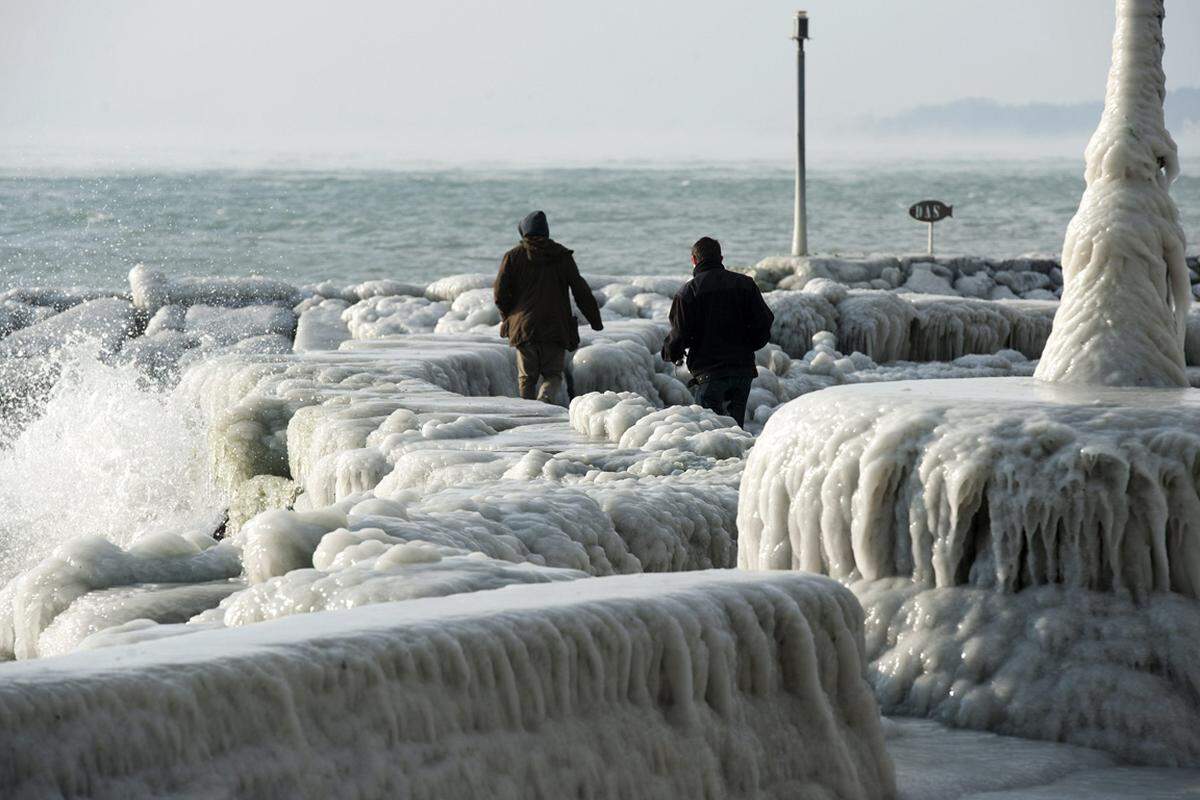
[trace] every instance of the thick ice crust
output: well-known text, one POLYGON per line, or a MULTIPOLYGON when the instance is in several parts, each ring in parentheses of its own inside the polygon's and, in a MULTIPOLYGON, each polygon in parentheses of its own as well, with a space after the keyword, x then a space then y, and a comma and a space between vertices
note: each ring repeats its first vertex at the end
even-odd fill
POLYGON ((804 569, 849 580, 909 576, 922 585, 944 587, 967 584, 1010 591, 1047 583, 1102 590, 1128 590, 1138 597, 1167 590, 1195 598, 1200 592, 1200 391, 1060 387, 1031 379, 984 379, 839 386, 795 400, 773 415, 749 457, 740 488, 739 566, 755 569, 804 569))
POLYGON ((1192 297, 1189 274, 1185 259, 1185 241, 1177 210, 1167 191, 1180 170, 1176 146, 1164 125, 1163 0, 1117 0, 1117 23, 1103 117, 1087 148, 1086 188, 1077 213, 1068 226, 1063 252, 1064 291, 1052 334, 1035 375, 1048 381, 1119 386, 1186 386, 1184 347, 1187 313, 1192 297))
POLYGON ((974 588, 928 589, 902 578, 855 582, 851 587, 865 608, 869 678, 885 713, 927 716, 955 726, 1068 743, 1109 751, 1127 762, 1168 766, 1200 766, 1200 701, 1194 688, 1200 684, 1200 602, 1172 594, 1156 594, 1140 604, 1120 595, 1050 586, 1027 589, 1014 595, 974 588))
POLYGON ((95 343, 94 350, 104 354, 115 353, 129 336, 135 332, 136 324, 134 309, 128 301, 117 298, 100 298, 80 303, 63 312, 45 318, 19 330, 0 341, 0 358, 26 358, 47 353, 74 341, 89 340, 95 343))
POLYGON ((695 797, 884 798, 896 791, 874 699, 863 677, 862 612, 850 592, 819 576, 710 572, 603 579, 520 587, 288 619, 240 629, 205 632, 0 669, 0 728, 8 768, 0 769, 0 794, 15 798, 74 796, 136 798, 181 792, 196 796, 484 798, 565 797, 695 797))
POLYGON ((1098 747, 1143 764, 1200 765, 1199 649, 1200 503, 1200 390, 1077 387, 1011 378, 905 382, 833 388, 795 400, 772 417, 747 461, 739 494, 739 566, 752 568, 797 569, 829 574, 851 583, 866 611, 871 679, 886 713, 932 716, 950 724, 1098 747))
POLYGON ((303 293, 289 283, 276 279, 259 276, 237 277, 209 277, 175 276, 139 264, 130 271, 129 280, 133 305, 152 313, 165 306, 201 304, 238 307, 248 305, 273 303, 291 307, 301 300, 303 293))

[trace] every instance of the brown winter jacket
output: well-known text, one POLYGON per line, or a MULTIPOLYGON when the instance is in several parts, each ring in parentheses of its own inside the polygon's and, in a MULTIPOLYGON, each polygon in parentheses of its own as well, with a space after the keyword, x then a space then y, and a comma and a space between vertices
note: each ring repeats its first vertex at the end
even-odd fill
POLYGON ((581 276, 573 258, 573 252, 547 237, 524 237, 520 244, 504 254, 494 286, 494 300, 502 315, 501 335, 507 337, 514 347, 530 342, 553 344, 572 350, 578 343, 578 331, 567 293, 569 288, 579 309, 596 331, 602 328, 599 307, 587 283, 581 276))

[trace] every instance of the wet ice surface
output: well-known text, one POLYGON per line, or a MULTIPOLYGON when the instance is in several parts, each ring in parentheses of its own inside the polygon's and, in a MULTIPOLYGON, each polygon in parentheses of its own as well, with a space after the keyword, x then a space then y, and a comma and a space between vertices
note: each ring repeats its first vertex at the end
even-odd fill
POLYGON ((895 765, 899 800, 1093 800, 1097 798, 1117 800, 1183 800, 1200 796, 1200 769, 1170 769, 1122 766, 1108 754, 1083 748, 949 728, 932 721, 892 716, 883 720, 887 749, 895 765))

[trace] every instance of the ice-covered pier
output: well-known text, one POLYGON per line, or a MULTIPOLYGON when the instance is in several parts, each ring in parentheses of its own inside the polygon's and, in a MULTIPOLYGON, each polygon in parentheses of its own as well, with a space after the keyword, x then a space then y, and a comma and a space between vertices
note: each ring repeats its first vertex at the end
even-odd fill
MULTIPOLYGON (((36 730, 57 748, 36 759, 23 738, 9 741, 18 769, 0 775, 14 791, 138 795, 197 785, 235 795, 274 785, 321 793, 350 759, 365 758, 364 794, 387 788, 442 794, 541 786, 548 797, 584 785, 602 796, 622 794, 626 780, 585 759, 569 769, 555 753, 579 736, 601 741, 604 761, 631 764, 628 780, 678 794, 890 797, 893 772, 880 743, 875 695, 891 711, 1097 746, 1150 761, 1188 763, 1194 748, 1182 719, 1177 740, 1145 735, 1165 701, 1116 722, 1102 710, 1080 729, 1070 703, 1045 705, 1054 692, 1033 674, 1040 658, 996 655, 997 642, 1020 639, 1020 619, 1037 620, 1041 638, 1027 640, 1084 670, 1088 652, 1108 641, 1110 678, 1170 698, 1179 686, 1140 669, 1139 653, 1185 670, 1189 651, 1143 620, 1133 599, 1089 601, 1114 621, 1074 636, 1081 612, 1055 602, 1049 562, 1019 551, 1013 569, 950 545, 922 564, 957 575, 987 561, 999 581, 1051 584, 1019 593, 1021 607, 993 606, 982 585, 942 600, 939 587, 894 578, 924 550, 903 547, 899 520, 868 538, 835 534, 834 514, 855 511, 830 494, 813 546, 769 491, 739 505, 738 487, 752 475, 788 480, 799 452, 753 438, 764 424, 783 429, 797 416, 829 387, 871 384, 879 395, 927 378, 1029 378, 1050 330, 1056 300, 921 294, 907 280, 949 268, 917 259, 772 260, 754 270, 778 319, 752 391, 749 433, 691 403, 685 375, 657 357, 677 279, 590 276, 607 328, 587 336, 569 364, 577 396, 568 408, 517 400, 514 356, 499 337, 486 275, 457 276, 422 288, 389 281, 300 287, 258 279, 179 279, 139 267, 123 297, 80 291, 10 293, 3 303, 37 308, 6 341, 4 368, 40 375, 64 314, 104 363, 135 371, 190 415, 226 518, 171 526, 130 524, 106 539, 72 529, 20 570, 0 593, 0 650, 10 658, 63 657, 0 669, 0 709, 9 731, 36 730), (661 573, 732 568, 763 535, 746 513, 793 532, 795 551, 846 554, 812 564, 849 585, 804 576, 719 572, 669 577, 661 573), (855 275, 885 261, 903 279, 893 288, 855 285, 855 275), (666 768, 692 747, 712 768, 666 768), (1014 696, 1025 722, 995 716, 1014 696), (817 683, 797 676, 802 663, 815 664, 817 683), (648 761, 643 732, 663 742, 648 761), (457 672, 444 671, 449 649, 459 654, 457 672), (797 707, 822 708, 820 727, 797 707), (1141 644, 1112 644, 1117 628, 1141 644), (142 731, 116 745, 111 730, 142 731), (363 725, 346 707, 371 708, 363 725), (339 742, 308 739, 310 726, 339 742), (291 772, 265 767, 277 755, 291 772)), ((1177 592, 1154 601, 1164 620, 1193 604, 1171 576, 1098 556, 1079 580, 1104 586, 1149 574, 1147 587, 1177 592)), ((1113 761, 1082 750, 1044 772, 1045 781, 1113 761)), ((1013 774, 978 787, 1025 786, 1013 774)), ((1040 270, 1033 259, 1008 271, 1040 270)))

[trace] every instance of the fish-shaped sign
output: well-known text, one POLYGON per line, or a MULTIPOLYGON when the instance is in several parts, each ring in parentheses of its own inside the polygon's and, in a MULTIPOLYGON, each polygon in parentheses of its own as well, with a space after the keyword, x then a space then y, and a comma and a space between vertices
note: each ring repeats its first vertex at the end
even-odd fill
POLYGON ((938 200, 923 200, 911 206, 909 210, 910 217, 918 221, 932 223, 952 216, 952 207, 938 200))

